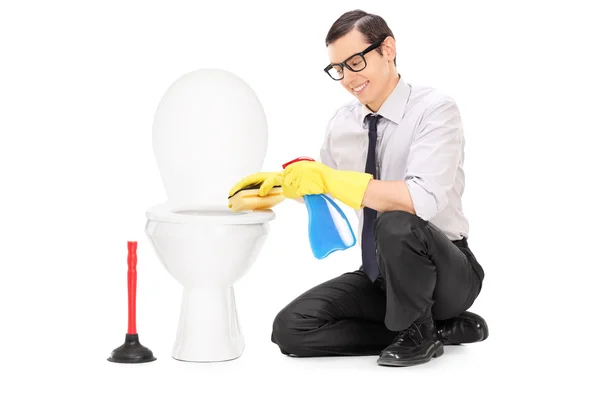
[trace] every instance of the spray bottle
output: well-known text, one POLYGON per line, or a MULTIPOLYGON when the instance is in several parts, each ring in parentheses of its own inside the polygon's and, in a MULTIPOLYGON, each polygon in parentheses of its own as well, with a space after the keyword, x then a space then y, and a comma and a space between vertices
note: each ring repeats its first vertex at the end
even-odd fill
MULTIPOLYGON (((312 194, 303 196, 303 200, 308 212, 308 233, 310 245, 314 256, 318 259, 323 259, 333 252, 347 249, 355 245, 356 239, 352 228, 345 214, 332 198, 324 194, 312 194)), ((299 157, 282 165, 284 169, 289 165, 299 161, 316 161, 309 157, 299 157)))

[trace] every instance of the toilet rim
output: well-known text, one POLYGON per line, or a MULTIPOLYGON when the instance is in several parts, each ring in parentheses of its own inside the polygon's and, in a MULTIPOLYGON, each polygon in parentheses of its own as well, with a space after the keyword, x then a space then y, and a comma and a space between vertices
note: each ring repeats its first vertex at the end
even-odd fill
POLYGON ((177 206, 167 203, 163 203, 150 208, 146 211, 146 215, 149 220, 160 222, 189 224, 198 222, 203 224, 212 223, 223 225, 228 224, 236 225, 241 224, 254 224, 266 222, 275 218, 275 213, 271 209, 234 212, 225 207, 205 206, 177 206), (205 214, 189 214, 183 213, 180 211, 197 211, 205 214))

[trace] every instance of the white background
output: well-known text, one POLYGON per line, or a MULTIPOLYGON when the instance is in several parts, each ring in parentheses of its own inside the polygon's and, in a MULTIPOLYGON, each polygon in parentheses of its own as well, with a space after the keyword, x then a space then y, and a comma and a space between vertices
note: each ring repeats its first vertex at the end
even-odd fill
MULTIPOLYGON (((597 209, 599 76, 597 12, 592 11, 592 2, 445 2, 387 1, 300 2, 115 2, 2 2, 0 9, 0 162, 2 218, 0 222, 0 398, 214 398, 259 396, 270 398, 354 398, 383 395, 389 398, 495 398, 555 395, 589 399, 598 396, 598 279, 599 218, 597 209), (471 225, 470 245, 487 272, 482 293, 472 308, 489 322, 490 336, 485 342, 446 349, 445 356, 414 368, 385 368, 376 366, 376 357, 301 359, 284 357, 270 340, 272 317, 292 299, 314 285, 358 267, 361 258, 357 246, 318 262, 309 251, 306 208, 290 200, 278 205, 268 241, 254 267, 235 286, 246 350, 240 359, 226 363, 200 364, 178 362, 170 357, 179 314, 181 288, 159 263, 144 233, 145 209, 167 200, 152 152, 151 131, 154 112, 163 93, 180 75, 202 67, 225 68, 242 77, 256 90, 269 120, 269 147, 263 170, 276 170, 284 162, 300 155, 317 156, 327 120, 351 96, 321 71, 329 61, 324 41, 328 29, 341 13, 356 8, 384 16, 396 36, 398 70, 408 82, 439 87, 454 97, 461 108, 466 138, 466 187, 463 206, 471 225), (127 327, 126 241, 138 240, 138 333, 159 360, 144 365, 120 365, 105 360, 123 342, 127 327)), ((344 207, 355 225, 355 215, 344 207)))

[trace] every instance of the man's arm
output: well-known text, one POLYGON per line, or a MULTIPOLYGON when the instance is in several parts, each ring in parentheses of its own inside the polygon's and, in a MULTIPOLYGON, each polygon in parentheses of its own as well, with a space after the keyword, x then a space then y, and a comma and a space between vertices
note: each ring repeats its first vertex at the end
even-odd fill
POLYGON ((369 183, 363 199, 363 206, 382 212, 386 211, 399 210, 406 211, 415 214, 414 205, 407 185, 405 181, 385 181, 372 179, 369 183))
POLYGON ((449 204, 447 194, 451 189, 455 181, 457 171, 462 155, 463 136, 461 119, 458 108, 453 100, 449 98, 445 98, 434 105, 425 113, 421 126, 411 147, 407 164, 405 179, 398 181, 388 181, 372 180, 367 187, 363 200, 363 205, 382 212, 386 211, 399 210, 407 211, 417 215, 425 220, 430 220, 449 204))

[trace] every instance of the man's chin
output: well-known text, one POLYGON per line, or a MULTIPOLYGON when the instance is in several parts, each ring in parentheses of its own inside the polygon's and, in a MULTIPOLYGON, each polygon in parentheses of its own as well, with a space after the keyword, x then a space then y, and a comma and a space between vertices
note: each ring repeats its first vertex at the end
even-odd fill
POLYGON ((365 105, 372 101, 371 96, 366 96, 363 94, 359 94, 357 95, 353 90, 349 90, 350 94, 355 98, 362 104, 366 104, 365 105))
MULTIPOLYGON (((375 96, 374 96, 372 91, 368 92, 370 93, 364 93, 359 95, 355 95, 355 96, 361 103, 366 105, 367 104, 371 103, 375 100, 375 96)), ((366 88, 369 89, 371 88, 366 88)))
POLYGON ((367 104, 372 103, 373 99, 372 99, 368 97, 360 96, 355 96, 357 95, 353 96, 362 104, 365 105, 369 105, 367 104))

